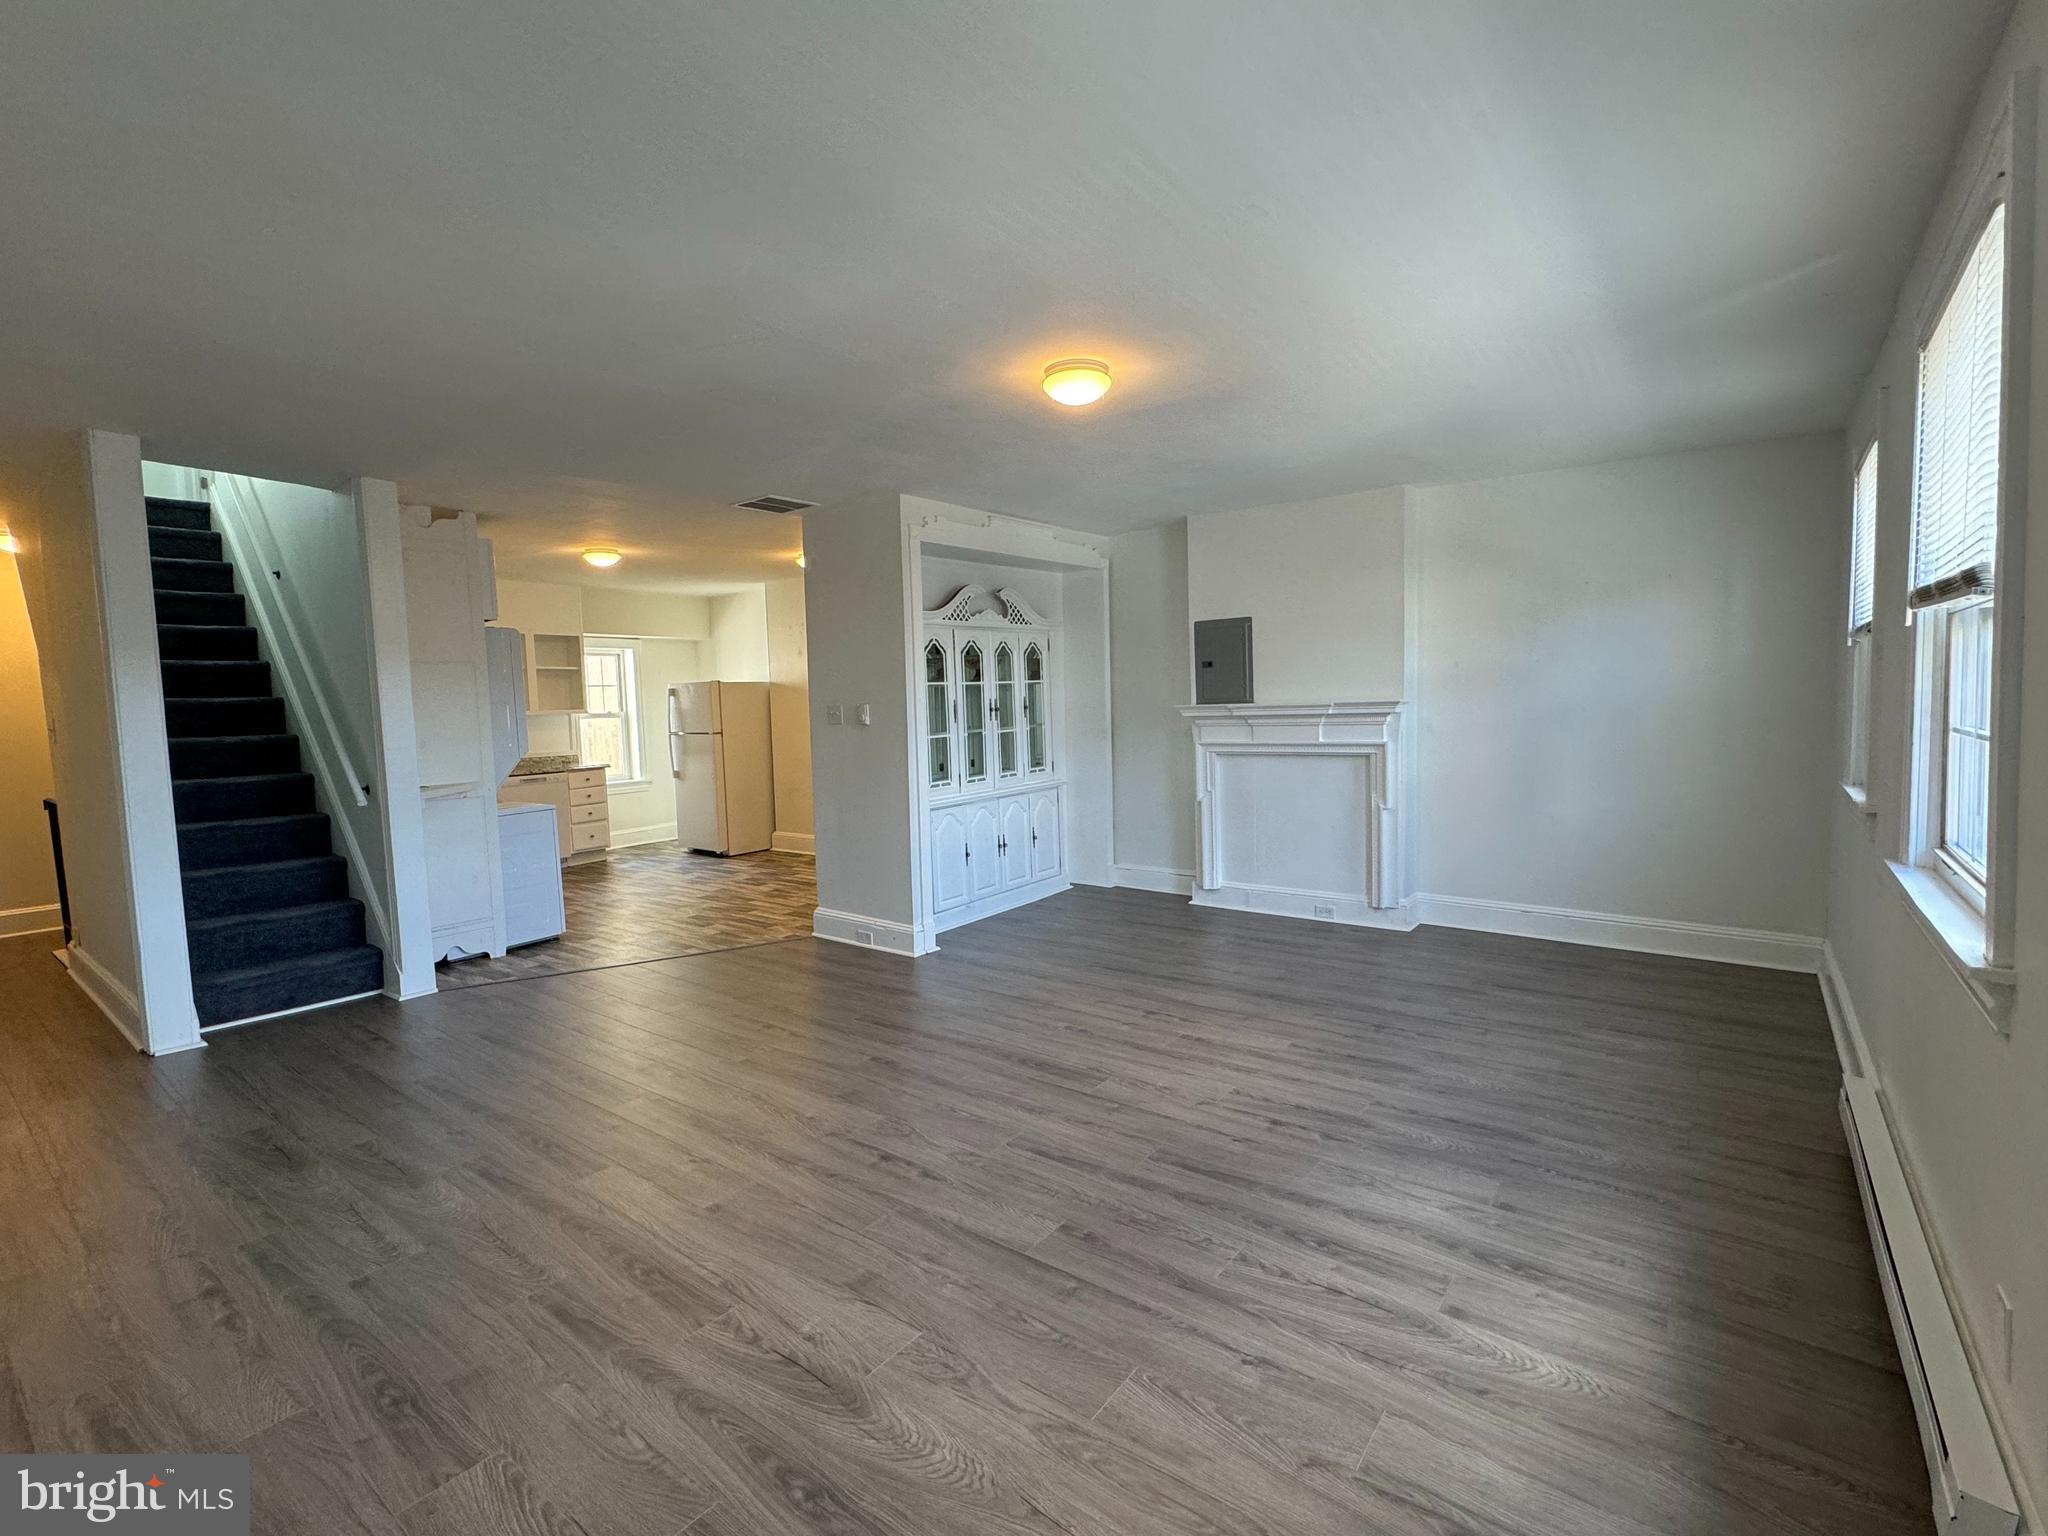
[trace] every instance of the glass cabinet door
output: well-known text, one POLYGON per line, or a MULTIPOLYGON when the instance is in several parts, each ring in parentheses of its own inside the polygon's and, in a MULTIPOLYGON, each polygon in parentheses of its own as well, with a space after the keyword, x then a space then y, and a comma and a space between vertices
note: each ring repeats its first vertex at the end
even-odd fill
POLYGON ((988 780, 987 734, 989 714, 988 689, 984 653, 980 642, 969 640, 959 647, 959 661, 961 688, 961 725, 962 729, 961 782, 972 785, 988 780))
POLYGON ((941 640, 934 638, 927 641, 923 654, 925 703, 924 728, 926 742, 928 786, 934 788, 951 788, 955 781, 948 649, 941 640))
POLYGON ((998 642, 994 651, 995 674, 994 707, 998 773, 1001 778, 1014 778, 1020 770, 1019 743, 1019 723, 1020 715, 1016 653, 1009 642, 998 642))
POLYGON ((1037 775, 1050 769, 1050 726, 1046 647, 1038 641, 1027 642, 1024 652, 1024 717, 1026 733, 1026 760, 1028 772, 1037 775))

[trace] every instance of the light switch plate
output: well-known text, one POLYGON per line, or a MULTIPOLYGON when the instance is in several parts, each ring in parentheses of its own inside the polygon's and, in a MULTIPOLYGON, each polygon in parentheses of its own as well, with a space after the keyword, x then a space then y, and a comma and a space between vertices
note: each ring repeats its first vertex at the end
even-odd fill
POLYGON ((858 706, 858 725, 865 726, 872 726, 872 715, 870 705, 864 703, 858 706))

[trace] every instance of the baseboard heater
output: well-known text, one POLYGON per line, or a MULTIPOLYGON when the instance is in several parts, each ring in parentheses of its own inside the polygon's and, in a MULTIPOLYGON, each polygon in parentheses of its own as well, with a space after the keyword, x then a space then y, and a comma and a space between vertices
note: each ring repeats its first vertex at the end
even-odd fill
POLYGON ((1929 1470, 1936 1527, 1950 1536, 2013 1536, 2019 1526, 2018 1506, 1875 1087, 1868 1078, 1844 1078, 1841 1112, 1871 1235, 1878 1272, 1919 1426, 1929 1470))

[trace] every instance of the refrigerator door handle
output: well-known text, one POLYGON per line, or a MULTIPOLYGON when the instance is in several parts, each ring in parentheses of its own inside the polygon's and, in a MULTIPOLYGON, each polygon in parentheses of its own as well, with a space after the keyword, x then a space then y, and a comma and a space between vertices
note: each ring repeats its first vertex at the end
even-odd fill
POLYGON ((668 747, 672 776, 681 778, 682 774, 677 749, 677 735, 672 731, 668 736, 668 747))

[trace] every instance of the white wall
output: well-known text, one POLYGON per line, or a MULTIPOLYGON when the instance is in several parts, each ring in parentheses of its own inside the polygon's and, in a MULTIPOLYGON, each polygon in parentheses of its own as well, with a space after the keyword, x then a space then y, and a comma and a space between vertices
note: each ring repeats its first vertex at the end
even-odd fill
POLYGON ((894 926, 877 932, 877 942, 907 950, 912 946, 913 808, 908 710, 909 598, 903 498, 890 494, 856 498, 807 513, 805 520, 805 597, 807 633, 825 641, 810 653, 813 775, 820 924, 829 927, 835 912, 894 926), (854 712, 862 702, 871 706, 872 726, 857 726, 854 712), (825 724, 824 712, 835 704, 845 712, 842 724, 825 724))
POLYGON ((70 975, 135 1045, 160 1053, 200 1043, 187 955, 138 441, 131 436, 89 430, 20 441, 0 449, 0 517, 23 542, 17 565, 36 642, 73 915, 70 975))
MULTIPOLYGON (((2025 479, 2030 534, 2023 578, 2034 610, 2024 635, 2016 957, 2019 978, 2009 1034, 1997 1033, 1914 917, 1884 861, 1902 857, 1905 748, 1913 656, 1904 620, 1918 317, 1931 295, 1966 174, 1960 168, 1930 229, 1835 466, 1833 505, 1847 527, 1851 454, 1881 431, 1871 774, 1871 818, 1833 796, 1829 941, 1965 1331, 1976 1353, 2014 1477, 2029 1490, 2037 1519, 2048 1486, 2048 1151, 2048 745, 2048 433, 2040 422, 2048 381, 2048 231, 2034 230, 2032 350, 2008 361, 2030 381, 2033 421, 2025 479), (2004 1369, 1997 1287, 2003 1285, 2016 1310, 2011 1369, 2004 1369)), ((2048 66, 2048 4, 2021 0, 1987 79, 1957 167, 1974 168, 2015 70, 2048 66)), ((1838 565, 1825 652, 1844 700, 1848 684, 1840 619, 1846 575, 1838 565)), ((2048 143, 2018 146, 2017 166, 2048 164, 2048 143)), ((2016 574, 2001 562, 2002 585, 2016 574)))
POLYGON ((1403 492, 1397 487, 1319 500, 1198 516, 1187 520, 1187 603, 1190 621, 1248 616, 1253 620, 1254 698, 1260 704, 1399 699, 1403 682, 1403 492))
POLYGON ((0 937, 58 928, 60 919, 47 822, 41 800, 55 793, 38 658, 14 555, 0 553, 0 937))
POLYGON ((1825 819, 1833 781, 1832 615, 1841 584, 1840 438, 1829 435, 1654 457, 1557 472, 1417 490, 1419 889, 1434 895, 1816 936, 1825 925, 1825 819))
POLYGON ((593 635, 585 637, 589 644, 616 644, 633 652, 641 730, 641 783, 611 785, 608 795, 613 848, 672 839, 676 833, 675 787, 668 755, 667 704, 669 688, 708 677, 698 641, 593 635))
POLYGON ((713 676, 720 681, 769 682, 768 623, 765 590, 759 585, 710 598, 710 634, 706 652, 713 676))
POLYGON ((813 853, 814 836, 808 648, 803 578, 799 576, 765 584, 775 811, 774 847, 782 852, 813 853))
POLYGON ((1109 605, 1113 670, 1114 858, 1120 880, 1172 888, 1194 876, 1198 859, 1192 735, 1177 707, 1192 701, 1192 661, 1188 599, 1188 522, 1184 520, 1118 537, 1111 551, 1109 605))

